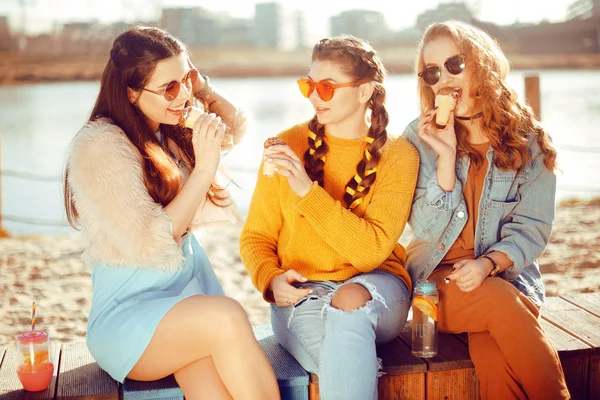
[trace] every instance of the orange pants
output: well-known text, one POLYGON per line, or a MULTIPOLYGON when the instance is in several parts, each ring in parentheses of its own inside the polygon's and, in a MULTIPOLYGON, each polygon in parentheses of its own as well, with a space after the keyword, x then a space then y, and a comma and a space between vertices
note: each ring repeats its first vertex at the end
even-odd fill
POLYGON ((485 279, 480 287, 469 293, 462 292, 454 282, 445 283, 444 279, 450 272, 451 266, 438 266, 429 279, 436 282, 440 295, 440 299, 438 311, 439 319, 438 325, 440 332, 455 333, 467 332, 469 336, 469 351, 479 380, 481 399, 514 399, 549 400, 570 398, 561 364, 557 352, 545 335, 538 321, 539 309, 523 294, 510 283, 498 277, 485 279))

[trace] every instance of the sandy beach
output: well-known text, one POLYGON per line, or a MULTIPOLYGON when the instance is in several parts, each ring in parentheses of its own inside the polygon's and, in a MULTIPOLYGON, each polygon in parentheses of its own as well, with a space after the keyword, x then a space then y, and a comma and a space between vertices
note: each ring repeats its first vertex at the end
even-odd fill
MULTIPOLYGON (((32 300, 37 302, 37 328, 49 330, 52 338, 57 342, 84 341, 88 313, 91 305, 92 289, 89 269, 81 262, 82 242, 78 234, 71 235, 0 239, 0 347, 14 345, 14 337, 18 332, 30 329, 30 313, 32 300)), ((540 260, 548 296, 555 296, 584 292, 595 292, 600 290, 600 199, 585 201, 567 201, 558 205, 555 225, 550 243, 540 260)), ((241 302, 246 309, 252 324, 268 323, 269 318, 268 307, 257 290, 253 287, 240 259, 238 244, 240 227, 229 227, 218 232, 205 235, 200 239, 227 294, 241 302)), ((400 241, 404 244, 408 243, 410 232, 406 231, 400 241)))

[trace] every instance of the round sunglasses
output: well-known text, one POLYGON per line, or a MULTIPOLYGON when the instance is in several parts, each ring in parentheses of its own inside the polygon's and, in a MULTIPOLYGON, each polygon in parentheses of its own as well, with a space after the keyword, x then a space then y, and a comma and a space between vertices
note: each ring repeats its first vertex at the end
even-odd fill
POLYGON ((322 81, 316 82, 309 78, 301 78, 297 80, 298 86, 301 92, 304 97, 309 98, 315 89, 316 88, 317 93, 321 100, 326 101, 330 101, 334 95, 335 89, 345 87, 355 87, 367 82, 368 81, 357 81, 345 83, 333 83, 329 81, 322 81))
MULTIPOLYGON (((443 65, 449 73, 453 75, 457 75, 463 72, 465 68, 465 54, 460 54, 451 57, 446 60, 443 65)), ((418 73, 418 76, 422 78, 425 83, 429 85, 434 85, 438 82, 441 77, 441 71, 440 67, 436 66, 431 66, 418 73)))
POLYGON ((144 88, 141 90, 147 91, 154 94, 161 95, 168 101, 172 101, 178 96, 181 89, 182 83, 190 91, 193 86, 197 81, 199 76, 199 72, 195 69, 191 69, 184 77, 181 82, 177 81, 172 81, 167 84, 164 90, 160 91, 155 91, 150 89, 144 88))

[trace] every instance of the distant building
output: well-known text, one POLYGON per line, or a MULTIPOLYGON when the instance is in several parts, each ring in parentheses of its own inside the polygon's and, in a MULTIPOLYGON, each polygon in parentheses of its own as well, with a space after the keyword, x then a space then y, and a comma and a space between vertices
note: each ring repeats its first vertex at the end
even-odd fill
POLYGON ((349 34, 368 41, 372 44, 382 43, 388 41, 392 35, 386 23, 385 16, 379 12, 367 10, 349 10, 343 12, 336 16, 331 17, 330 21, 331 27, 331 32, 332 36, 337 36, 343 34, 349 34))
POLYGON ((281 3, 275 2, 257 3, 255 7, 254 34, 254 45, 260 48, 267 48, 283 50, 291 50, 297 48, 299 44, 298 31, 298 20, 296 13, 281 3))
POLYGON ((472 13, 463 2, 456 2, 452 3, 447 3, 439 4, 436 9, 428 10, 424 12, 417 17, 417 22, 416 24, 420 31, 424 31, 430 24, 438 22, 443 22, 447 20, 452 20, 461 21, 469 23, 473 20, 473 15, 472 13))
POLYGON ((5 16, 0 16, 0 51, 8 51, 12 50, 13 46, 13 39, 11 35, 10 26, 8 22, 8 18, 5 16))
POLYGON ((193 8, 167 8, 163 9, 160 23, 161 27, 174 36, 190 46, 200 46, 213 47, 219 45, 219 23, 213 14, 209 11, 200 7, 193 8))
POLYGON ((221 20, 219 31, 219 42, 220 46, 233 47, 253 47, 253 38, 254 24, 252 20, 246 19, 230 19, 228 20, 221 20))
POLYGON ((525 54, 579 54, 600 53, 600 17, 598 18, 574 19, 556 23, 543 23, 536 25, 521 26, 517 25, 500 27, 490 23, 479 22, 476 24, 499 41, 503 49, 511 49, 511 52, 525 54))
MULTIPOLYGON (((110 37, 110 31, 103 25, 92 22, 72 22, 64 24, 59 34, 53 37, 56 43, 57 47, 52 47, 48 41, 48 49, 65 54, 88 54, 102 52, 109 48, 113 38, 110 37)), ((27 51, 37 53, 45 52, 50 54, 50 51, 44 49, 44 44, 47 39, 42 34, 37 40, 31 43, 28 39, 27 51)))
POLYGON ((600 0, 574 0, 568 7, 567 14, 567 18, 570 19, 581 18, 579 19, 595 17, 600 17, 600 0))

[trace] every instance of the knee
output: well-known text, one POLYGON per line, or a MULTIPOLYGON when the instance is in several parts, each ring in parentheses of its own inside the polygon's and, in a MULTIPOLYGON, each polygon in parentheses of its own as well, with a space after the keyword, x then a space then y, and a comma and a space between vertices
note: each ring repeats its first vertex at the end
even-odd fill
POLYGON ((359 284, 349 284, 341 287, 336 291, 332 299, 331 304, 332 307, 345 311, 352 311, 364 306, 372 297, 368 290, 363 286, 359 284))
POLYGON ((510 283, 502 279, 496 278, 491 279, 486 279, 482 288, 487 294, 491 310, 493 315, 502 322, 510 323, 510 322, 523 319, 528 320, 532 318, 536 320, 540 312, 537 308, 529 299, 510 283))
POLYGON ((245 310, 239 302, 229 297, 223 297, 218 312, 218 321, 215 321, 218 326, 217 328, 220 333, 221 338, 228 340, 238 336, 242 333, 246 333, 251 332, 251 327, 248 316, 245 310))

